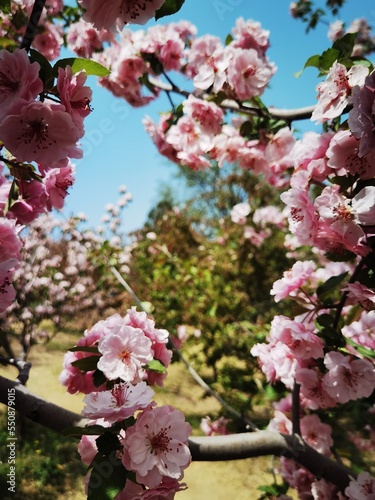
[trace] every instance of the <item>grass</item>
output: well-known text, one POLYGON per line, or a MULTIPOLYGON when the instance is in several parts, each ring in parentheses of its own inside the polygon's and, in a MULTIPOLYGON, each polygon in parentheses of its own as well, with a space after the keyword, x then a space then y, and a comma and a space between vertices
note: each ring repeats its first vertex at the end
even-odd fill
MULTIPOLYGON (((68 440, 53 432, 27 420, 24 426, 24 435, 17 442, 17 493, 7 497, 6 482, 6 474, 9 470, 6 455, 6 431, 0 432, 0 481, 0 499, 20 500, 26 498, 30 500, 85 500, 83 481, 85 469, 76 450, 76 442, 68 440)), ((175 496, 183 500, 226 500, 234 496, 238 500, 257 500, 262 493, 256 488, 263 484, 271 484, 273 480, 271 457, 260 457, 240 461, 220 462, 194 462, 185 472, 184 480, 189 488, 175 496)), ((83 405, 83 395, 69 395, 57 380, 61 371, 64 353, 77 342, 78 337, 69 333, 60 333, 46 346, 35 346, 32 350, 29 359, 33 364, 27 387, 34 393, 50 401, 80 414, 83 405)), ((194 429, 194 434, 200 434, 199 425, 201 418, 207 415, 216 416, 220 408, 219 404, 213 397, 206 397, 202 389, 195 384, 183 365, 176 363, 171 366, 164 388, 157 389, 156 398, 158 404, 170 404, 184 412, 194 429)), ((0 375, 15 379, 17 372, 13 367, 0 367, 0 375)), ((1 428, 5 422, 4 415, 1 428)))

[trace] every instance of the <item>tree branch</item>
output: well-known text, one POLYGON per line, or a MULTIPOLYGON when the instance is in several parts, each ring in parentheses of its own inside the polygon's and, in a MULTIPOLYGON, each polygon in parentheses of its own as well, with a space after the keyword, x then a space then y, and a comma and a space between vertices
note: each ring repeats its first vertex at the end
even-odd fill
MULTIPOLYGON (((351 477, 356 477, 355 473, 338 463, 319 453, 306 443, 298 435, 283 435, 273 431, 257 431, 250 433, 243 433, 223 436, 193 437, 189 439, 189 445, 194 461, 215 461, 232 460, 271 455, 282 456, 294 460, 314 474, 318 479, 322 478, 334 484, 342 491, 348 486, 351 477)), ((9 389, 15 389, 15 409, 28 418, 42 425, 58 432, 62 432, 66 428, 74 426, 85 427, 89 421, 80 415, 53 404, 33 394, 20 383, 0 377, 0 401, 7 406, 9 389)))
MULTIPOLYGON (((268 107, 268 113, 272 118, 285 120, 289 122, 311 118, 312 112, 314 111, 315 105, 293 109, 280 109, 272 107, 268 107)), ((220 103, 220 107, 229 111, 240 112, 249 115, 259 115, 260 110, 245 103, 240 104, 233 100, 225 99, 220 103)), ((190 95, 196 95, 197 91, 189 92, 181 89, 174 84, 166 83, 149 76, 149 80, 152 85, 167 92, 173 92, 186 97, 190 95)), ((199 93, 199 96, 203 98, 209 96, 203 93, 199 93)))
POLYGON ((37 32, 39 22, 46 0, 35 0, 33 8, 27 25, 26 30, 21 43, 21 48, 25 48, 28 52, 34 39, 37 32))
POLYGON ((31 363, 15 357, 8 358, 6 357, 0 356, 0 363, 6 365, 10 365, 14 366, 18 369, 19 373, 17 377, 18 380, 25 386, 29 378, 30 368, 31 370, 32 365, 31 363))

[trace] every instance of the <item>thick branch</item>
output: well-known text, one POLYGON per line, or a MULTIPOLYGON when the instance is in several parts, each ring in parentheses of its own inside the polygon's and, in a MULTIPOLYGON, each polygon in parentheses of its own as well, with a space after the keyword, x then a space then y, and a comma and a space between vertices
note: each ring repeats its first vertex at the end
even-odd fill
POLYGON ((37 32, 39 22, 46 0, 35 0, 33 8, 26 29, 23 39, 21 43, 21 48, 25 48, 28 52, 29 51, 32 43, 37 32))
MULTIPOLYGON (((189 441, 190 450, 194 461, 216 461, 231 460, 270 455, 283 456, 294 460, 310 471, 318 478, 323 478, 336 485, 342 490, 349 484, 350 476, 355 477, 354 473, 337 463, 322 455, 305 443, 298 435, 284 435, 271 431, 257 431, 250 433, 245 433, 222 436, 200 437, 192 437, 189 441)), ((15 409, 28 418, 44 426, 59 432, 71 426, 85 426, 89 421, 75 413, 48 402, 29 392, 23 385, 0 376, 0 402, 7 404, 9 389, 15 389, 15 409)))
POLYGON ((83 427, 87 424, 88 420, 83 418, 82 416, 51 403, 33 394, 24 386, 18 381, 12 381, 0 376, 0 402, 8 405, 8 393, 9 389, 15 389, 14 408, 27 418, 53 430, 60 432, 64 429, 71 426, 79 426, 83 427))
MULTIPOLYGON (((295 109, 280 109, 272 107, 268 108, 268 113, 272 118, 285 120, 289 122, 306 119, 310 119, 315 106, 314 105, 295 109)), ((249 115, 260 115, 260 110, 245 103, 239 104, 235 101, 226 99, 219 104, 221 108, 231 111, 240 112, 249 115)), ((196 92, 189 92, 182 89, 173 84, 163 82, 149 76, 149 80, 152 85, 167 92, 173 92, 188 98, 190 94, 196 95, 196 92)), ((205 97, 205 94, 200 94, 201 97, 205 97)))

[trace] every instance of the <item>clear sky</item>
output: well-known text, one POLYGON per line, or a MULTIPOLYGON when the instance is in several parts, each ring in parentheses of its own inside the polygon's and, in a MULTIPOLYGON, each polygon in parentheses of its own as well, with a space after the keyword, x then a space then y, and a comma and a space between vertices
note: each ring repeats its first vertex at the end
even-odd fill
MULTIPOLYGON (((124 230, 128 232, 142 226, 149 211, 157 200, 161 184, 170 181, 176 171, 176 167, 158 153, 141 122, 144 115, 150 115, 154 120, 158 120, 158 112, 167 111, 170 107, 166 98, 159 99, 147 107, 134 109, 124 101, 114 97, 106 90, 98 86, 94 78, 89 78, 93 91, 93 112, 85 121, 86 133, 82 141, 84 158, 76 162, 76 182, 67 198, 64 213, 68 215, 84 212, 89 218, 90 226, 99 225, 105 204, 116 202, 118 185, 126 184, 134 199, 124 212, 124 230)), ((331 45, 327 35, 328 25, 322 25, 306 34, 304 23, 292 19, 288 11, 290 0, 187 0, 179 13, 157 21, 164 24, 183 19, 189 20, 198 27, 198 35, 211 34, 218 36, 224 41, 238 17, 259 21, 263 28, 270 31, 271 46, 267 56, 276 64, 278 71, 271 81, 270 87, 262 97, 267 106, 294 108, 314 104, 316 99, 317 69, 308 67, 298 80, 292 75, 301 69, 309 56, 322 52, 331 45)), ((375 5, 373 0, 350 0, 337 18, 348 23, 355 18, 364 17, 375 27, 375 5)), ((320 130, 311 122, 301 124, 302 129, 320 130)), ((317 0, 316 5, 324 6, 325 1, 317 0)))

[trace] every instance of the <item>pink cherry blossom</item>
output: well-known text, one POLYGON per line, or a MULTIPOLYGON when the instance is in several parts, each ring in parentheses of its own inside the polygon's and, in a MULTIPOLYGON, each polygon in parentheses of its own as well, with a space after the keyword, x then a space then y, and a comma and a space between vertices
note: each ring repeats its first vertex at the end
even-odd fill
POLYGON ((264 207, 258 208, 254 211, 253 218, 254 223, 263 227, 269 224, 275 225, 279 228, 285 227, 285 223, 286 217, 284 213, 280 211, 279 207, 269 205, 264 207))
POLYGON ((99 340, 98 348, 102 355, 98 363, 98 367, 106 376, 110 380, 115 380, 119 378, 126 382, 139 382, 143 373, 143 366, 147 364, 152 358, 151 343, 150 339, 145 336, 142 330, 122 324, 118 329, 117 327, 115 333, 111 332, 99 340))
POLYGON ((244 202, 243 203, 239 203, 234 206, 231 211, 231 219, 234 223, 241 224, 245 224, 247 220, 247 216, 249 215, 251 208, 249 204, 250 203, 244 202))
POLYGON ((244 49, 255 49, 260 56, 264 56, 269 46, 269 38, 270 32, 262 29, 261 24, 250 19, 245 21, 242 17, 236 20, 235 26, 232 30, 235 39, 230 43, 234 47, 238 47, 244 49))
POLYGON ((231 56, 228 50, 223 48, 220 38, 210 35, 207 35, 193 40, 188 56, 188 63, 186 67, 186 74, 193 79, 193 83, 195 87, 201 90, 206 90, 212 86, 215 93, 221 90, 226 80, 226 72, 231 56))
POLYGON ((79 73, 73 74, 70 66, 68 66, 64 69, 59 67, 58 71, 57 86, 61 102, 65 107, 66 111, 71 115, 74 125, 80 130, 83 136, 83 119, 91 112, 90 103, 92 99, 92 91, 90 87, 83 85, 86 81, 87 76, 85 71, 80 71, 79 73))
POLYGON ((367 397, 371 395, 375 387, 375 367, 368 359, 357 359, 350 356, 345 356, 339 352, 330 352, 325 355, 324 363, 328 370, 323 379, 323 387, 338 403, 345 403, 351 400, 355 400, 363 397, 367 397))
POLYGON ((82 436, 78 445, 78 451, 80 455, 82 461, 85 465, 89 466, 96 455, 98 451, 95 440, 96 440, 98 436, 86 435, 82 435, 82 436))
POLYGON ((323 376, 321 373, 314 369, 302 368, 296 372, 296 380, 301 386, 301 394, 306 399, 306 403, 309 408, 313 410, 321 408, 329 408, 337 405, 337 401, 332 397, 328 393, 325 389, 322 382, 323 376))
POLYGON ((347 325, 342 328, 342 332, 345 337, 352 340, 357 344, 372 350, 375 350, 375 311, 363 311, 359 319, 347 325))
POLYGON ((293 188, 279 195, 282 201, 287 204, 289 211, 288 219, 290 231, 298 238, 300 244, 305 245, 314 244, 318 228, 318 218, 308 192, 306 189, 293 188))
POLYGON ((293 166, 293 158, 292 153, 294 145, 296 141, 291 130, 287 127, 284 127, 277 132, 269 141, 265 149, 265 157, 272 171, 278 175, 293 166))
POLYGON ((327 165, 327 160, 326 155, 327 149, 334 134, 333 132, 328 132, 321 134, 314 132, 306 132, 301 139, 296 141, 290 154, 294 161, 295 172, 294 173, 291 180, 291 186, 304 188, 308 186, 305 184, 298 186, 293 178, 302 171, 304 171, 308 174, 306 178, 308 180, 313 179, 322 183, 331 172, 327 165))
POLYGON ((19 237, 19 230, 14 221, 1 217, 0 220, 0 266, 3 271, 7 271, 18 265, 21 259, 21 255, 20 251, 22 246, 22 243, 19 237))
POLYGON ((314 261, 297 261, 289 271, 285 271, 282 278, 275 282, 270 293, 275 296, 275 302, 278 302, 288 296, 296 296, 300 287, 304 285, 309 279, 316 267, 314 261))
POLYGON ((331 454, 330 453, 330 449, 333 445, 332 433, 332 429, 330 425, 321 422, 320 418, 315 414, 303 416, 300 422, 302 437, 306 442, 320 453, 327 455, 331 454))
POLYGON ((165 132, 168 126, 167 120, 171 117, 167 114, 160 117, 159 124, 155 124, 150 117, 145 117, 143 120, 143 124, 147 133, 149 134, 152 140, 157 148, 159 153, 176 163, 178 163, 177 155, 177 151, 172 145, 168 143, 166 139, 165 132))
POLYGON ((19 197, 13 204, 9 212, 10 216, 15 218, 19 224, 28 224, 37 218, 39 214, 43 213, 46 207, 47 197, 45 191, 45 186, 40 182, 32 179, 31 181, 20 184, 19 197))
POLYGON ((63 29, 61 24, 57 24, 46 21, 43 25, 41 32, 38 31, 33 41, 33 47, 41 53, 47 60, 52 61, 58 58, 60 54, 60 49, 64 43, 63 38, 63 29))
POLYGON ((344 25, 342 21, 338 20, 336 20, 329 25, 328 36, 328 38, 332 41, 334 41, 340 38, 345 35, 344 25))
POLYGON ((366 78, 362 87, 358 86, 354 87, 352 93, 351 102, 354 108, 350 111, 348 120, 349 126, 354 136, 360 141, 359 146, 359 156, 366 156, 375 149, 373 133, 374 127, 373 127, 375 112, 375 70, 366 78))
POLYGON ((363 179, 372 179, 375 175, 375 151, 371 151, 367 156, 359 156, 359 141, 351 134, 349 130, 339 130, 332 139, 326 153, 328 160, 327 165, 337 171, 337 175, 344 175, 348 172, 352 175, 358 175, 363 179))
POLYGON ((0 123, 0 134, 7 149, 16 156, 18 161, 24 162, 35 161, 51 165, 68 157, 80 158, 82 154, 81 150, 77 148, 76 143, 81 136, 79 129, 75 125, 69 113, 65 112, 65 107, 47 100, 30 102, 23 99, 18 99, 11 108, 8 116, 0 123))
POLYGON ((193 95, 189 95, 188 99, 183 102, 183 109, 184 113, 192 117, 205 131, 213 136, 221 132, 221 126, 223 118, 223 110, 217 105, 215 103, 196 98, 193 95))
POLYGON ((340 116, 349 102, 349 98, 353 87, 357 85, 362 86, 368 73, 368 68, 361 65, 354 65, 348 70, 342 64, 335 61, 331 67, 325 81, 317 85, 318 97, 318 103, 312 115, 311 120, 321 123, 340 116))
POLYGON ((200 426, 205 435, 209 436, 214 435, 227 435, 230 433, 227 428, 228 423, 232 421, 231 420, 223 417, 219 417, 219 418, 213 421, 211 419, 208 415, 207 417, 202 418, 200 426))
POLYGON ((271 328, 269 336, 272 341, 279 341, 286 345, 297 359, 319 358, 323 357, 323 344, 321 340, 314 332, 314 325, 310 326, 290 319, 285 316, 278 315, 274 317, 271 323, 271 328))
POLYGON ((70 25, 67 32, 67 41, 68 47, 72 52, 76 53, 78 57, 91 58, 94 52, 99 51, 103 49, 103 42, 110 42, 114 41, 114 36, 112 32, 104 29, 98 30, 92 24, 87 22, 82 17, 79 21, 70 25))
POLYGON ((190 425, 185 422, 183 414, 169 406, 150 408, 138 414, 135 425, 127 429, 125 438, 122 442, 123 446, 123 463, 126 469, 134 471, 138 482, 152 488, 156 487, 161 481, 164 476, 177 480, 181 479, 184 470, 190 463, 191 457, 187 442, 191 429, 190 425))
POLYGON ((79 392, 86 394, 88 394, 94 391, 98 391, 100 389, 94 384, 93 375, 93 371, 84 372, 72 365, 73 362, 86 357, 93 356, 92 353, 79 351, 75 352, 67 352, 64 356, 63 369, 59 377, 59 381, 63 386, 67 387, 67 391, 71 394, 75 394, 79 392))
MULTIPOLYGON (((166 348, 169 336, 169 332, 164 329, 159 329, 155 327, 155 322, 144 312, 136 311, 135 306, 127 311, 127 313, 124 319, 124 323, 135 328, 141 329, 144 333, 152 342, 151 347, 153 358, 158 360, 166 367, 168 367, 171 361, 172 355, 172 351, 166 348)), ((161 387, 168 372, 160 373, 149 371, 144 375, 150 385, 158 384, 161 387)))
POLYGON ((365 234, 362 226, 372 225, 375 217, 375 186, 368 186, 364 188, 351 199, 345 198, 340 192, 339 186, 335 185, 333 186, 327 186, 315 200, 314 205, 319 215, 319 221, 321 234, 324 239, 334 239, 334 236, 329 232, 337 233, 338 237, 348 250, 365 255, 369 250, 365 245, 365 234), (328 225, 328 229, 323 225, 328 225))
POLYGON ((165 0, 80 0, 80 4, 86 9, 84 16, 85 20, 93 23, 96 28, 102 28, 111 29, 118 23, 119 25, 130 24, 144 24, 150 19, 155 16, 155 12, 164 4, 165 0))
POLYGON ((345 495, 351 500, 375 500, 375 478, 371 477, 368 472, 361 472, 356 480, 354 479, 351 480, 349 486, 345 490, 345 495))
POLYGON ((375 291, 368 288, 357 281, 353 283, 349 283, 341 290, 348 292, 348 302, 356 304, 356 303, 360 304, 363 308, 367 310, 371 310, 375 308, 375 291))
POLYGON ((39 76, 39 71, 40 67, 38 63, 30 63, 26 50, 22 49, 17 49, 12 53, 7 50, 0 50, 0 123, 7 114, 9 109, 15 101, 21 98, 30 101, 37 97, 43 90, 43 84, 39 76))
POLYGON ((125 419, 133 415, 138 410, 146 408, 150 404, 151 400, 154 395, 154 391, 147 386, 146 382, 141 381, 137 384, 124 383, 116 384, 110 391, 95 392, 88 394, 83 400, 86 405, 82 411, 83 415, 89 418, 103 418, 111 424, 125 419))
POLYGON ((74 182, 74 167, 71 163, 66 166, 61 168, 50 169, 46 174, 44 180, 46 196, 47 196, 46 205, 47 208, 50 212, 53 208, 62 209, 63 207, 68 188, 72 186, 74 182))
POLYGON ((263 58, 259 58, 257 52, 253 49, 243 50, 238 48, 232 49, 230 62, 227 71, 229 84, 233 89, 237 97, 242 100, 246 100, 262 94, 272 77, 276 71, 276 67, 263 58))
POLYGON ((173 500, 177 492, 186 490, 187 488, 186 483, 180 483, 175 479, 168 477, 163 476, 161 483, 153 488, 147 489, 137 495, 134 500, 173 500))

